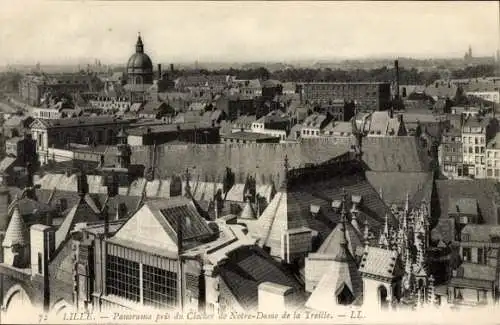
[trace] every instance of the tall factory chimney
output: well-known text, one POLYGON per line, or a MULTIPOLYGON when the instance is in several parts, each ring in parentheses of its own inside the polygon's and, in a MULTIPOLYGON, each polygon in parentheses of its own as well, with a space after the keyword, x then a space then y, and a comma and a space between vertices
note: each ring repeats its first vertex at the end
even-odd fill
POLYGON ((162 75, 161 64, 158 64, 158 80, 161 80, 162 79, 162 75))
POLYGON ((398 60, 395 60, 394 64, 395 68, 395 88, 396 86, 395 94, 395 98, 397 101, 400 97, 400 93, 399 74, 399 65, 398 60))
POLYGON ((170 71, 173 72, 174 72, 174 64, 171 63, 170 66, 170 71))

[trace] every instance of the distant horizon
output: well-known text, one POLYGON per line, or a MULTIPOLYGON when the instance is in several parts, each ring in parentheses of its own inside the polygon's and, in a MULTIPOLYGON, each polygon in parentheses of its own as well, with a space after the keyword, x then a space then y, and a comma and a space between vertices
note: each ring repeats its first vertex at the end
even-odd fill
POLYGON ((69 65, 88 64, 97 59, 104 64, 117 65, 124 64, 133 53, 138 31, 142 36, 146 52, 154 62, 181 64, 234 62, 239 63, 270 62, 275 63, 323 61, 334 62, 349 60, 385 60, 398 58, 411 58, 418 60, 461 59, 471 45, 474 57, 492 57, 500 47, 499 7, 496 1, 425 2, 362 2, 358 1, 334 2, 301 2, 245 1, 207 2, 93 1, 87 2, 27 0, 21 4, 12 0, 5 0, 0 13, 0 42, 6 51, 0 51, 0 66, 17 65, 69 65))

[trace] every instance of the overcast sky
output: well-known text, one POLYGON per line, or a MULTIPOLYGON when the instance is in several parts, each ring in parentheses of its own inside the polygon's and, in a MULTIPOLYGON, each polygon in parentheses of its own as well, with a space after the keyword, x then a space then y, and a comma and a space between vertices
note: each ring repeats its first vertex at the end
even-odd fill
POLYGON ((0 65, 19 63, 33 64, 38 61, 44 64, 69 63, 96 58, 105 63, 124 63, 134 50, 137 32, 141 32, 147 52, 155 62, 234 61, 289 61, 294 60, 408 56, 417 57, 462 57, 470 44, 475 55, 493 55, 499 46, 498 5, 497 1, 471 2, 275 2, 229 2, 65 1, 19 1, 3 0, 0 15, 0 65))

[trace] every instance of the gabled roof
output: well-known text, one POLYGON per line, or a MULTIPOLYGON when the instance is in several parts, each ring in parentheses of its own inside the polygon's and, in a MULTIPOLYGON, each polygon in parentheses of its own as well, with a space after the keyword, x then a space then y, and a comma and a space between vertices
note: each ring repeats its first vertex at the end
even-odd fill
POLYGON ((441 218, 431 232, 431 239, 434 241, 441 241, 448 244, 455 240, 455 219, 451 218, 441 218))
POLYGON ((241 306, 246 310, 258 307, 258 285, 264 282, 269 282, 285 286, 291 287, 300 292, 301 292, 301 285, 291 273, 280 265, 261 249, 255 246, 243 246, 227 254, 228 258, 225 263, 219 266, 219 271, 221 279, 241 306))
POLYGON ((56 248, 65 240, 73 229, 76 224, 82 222, 92 222, 100 220, 100 211, 94 201, 89 194, 84 195, 86 196, 81 196, 77 204, 73 206, 66 216, 62 224, 57 230, 55 234, 56 248))
POLYGON ((195 245, 201 240, 203 240, 213 235, 213 231, 209 228, 207 223, 198 212, 192 200, 182 197, 177 197, 166 200, 152 200, 148 201, 132 216, 127 221, 116 233, 111 240, 118 242, 125 242, 127 246, 134 245, 146 245, 155 250, 165 250, 165 253, 177 251, 178 220, 182 219, 181 227, 184 247, 195 245))
POLYGON ((418 144, 418 139, 412 136, 396 136, 392 137, 365 137, 362 141, 362 159, 370 170, 374 171, 397 172, 425 172, 430 170, 429 158, 425 150, 418 144))
POLYGON ((244 208, 241 213, 239 218, 251 220, 256 219, 256 215, 254 210, 250 202, 248 201, 247 201, 244 208))
POLYGON ((340 224, 339 231, 341 237, 338 243, 337 252, 332 257, 331 269, 326 272, 322 277, 306 303, 306 307, 318 310, 328 311, 337 304, 337 296, 341 294, 343 290, 347 289, 354 299, 361 297, 363 293, 363 282, 355 260, 348 248, 348 244, 343 224, 340 224))
POLYGON ((9 224, 6 231, 4 239, 2 245, 4 247, 11 247, 15 245, 19 245, 23 246, 29 244, 29 235, 27 229, 23 220, 20 213, 19 209, 16 204, 14 208, 9 224))
POLYGON ((353 227, 351 223, 346 222, 344 227, 340 222, 328 236, 316 252, 318 254, 336 256, 343 248, 340 243, 343 241, 344 233, 342 228, 345 227, 345 235, 347 238, 347 243, 349 251, 353 256, 356 255, 357 249, 359 247, 363 247, 363 235, 357 230, 353 227))

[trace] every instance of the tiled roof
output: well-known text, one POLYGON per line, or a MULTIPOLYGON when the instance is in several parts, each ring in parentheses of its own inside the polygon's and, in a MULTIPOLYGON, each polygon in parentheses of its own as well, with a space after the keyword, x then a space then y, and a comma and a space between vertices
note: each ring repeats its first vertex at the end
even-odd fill
POLYGON ((377 111, 372 113, 371 117, 369 133, 372 134, 376 134, 389 135, 391 131, 397 134, 399 127, 399 121, 397 117, 390 118, 388 111, 377 111))
POLYGON ((4 247, 11 247, 14 245, 21 245, 23 246, 28 244, 29 240, 29 235, 19 209, 16 204, 13 211, 9 224, 5 233, 5 236, 2 245, 4 247))
MULTIPOLYGON (((429 203, 432 187, 426 186, 427 183, 432 183, 432 173, 428 172, 395 172, 373 171, 366 171, 365 175, 368 181, 375 189, 382 190, 384 202, 389 206, 393 204, 404 204, 408 193, 411 202, 420 190, 427 190, 425 197, 429 203)), ((414 202, 418 204, 421 202, 414 202)))
POLYGON ((418 143, 418 139, 411 136, 395 136, 391 137, 367 137, 363 138, 362 143, 363 160, 369 169, 373 171, 400 172, 425 172, 430 170, 429 163, 429 159, 426 152, 418 143))
POLYGON ((228 258, 224 264, 220 265, 219 269, 221 278, 227 286, 240 305, 245 309, 249 309, 256 308, 258 304, 258 285, 264 282, 269 282, 293 288, 300 292, 302 290, 300 284, 291 273, 282 267, 261 249, 255 246, 245 246, 228 253, 228 258))
POLYGON ((492 225, 497 225, 498 223, 496 208, 494 204, 495 196, 498 195, 497 190, 495 186, 495 182, 491 180, 479 179, 473 180, 436 180, 436 190, 439 201, 441 214, 441 218, 447 218, 449 209, 450 198, 470 198, 477 199, 478 207, 485 224, 492 225))
POLYGON ((384 249, 376 247, 368 247, 365 251, 363 257, 361 261, 359 270, 362 273, 389 278, 393 278, 397 277, 401 275, 402 271, 401 265, 399 261, 398 254, 396 251, 384 249))
POLYGON ((240 131, 242 132, 237 132, 229 133, 223 136, 224 138, 229 139, 248 140, 246 141, 262 140, 278 138, 280 137, 269 134, 266 134, 250 132, 240 131))

